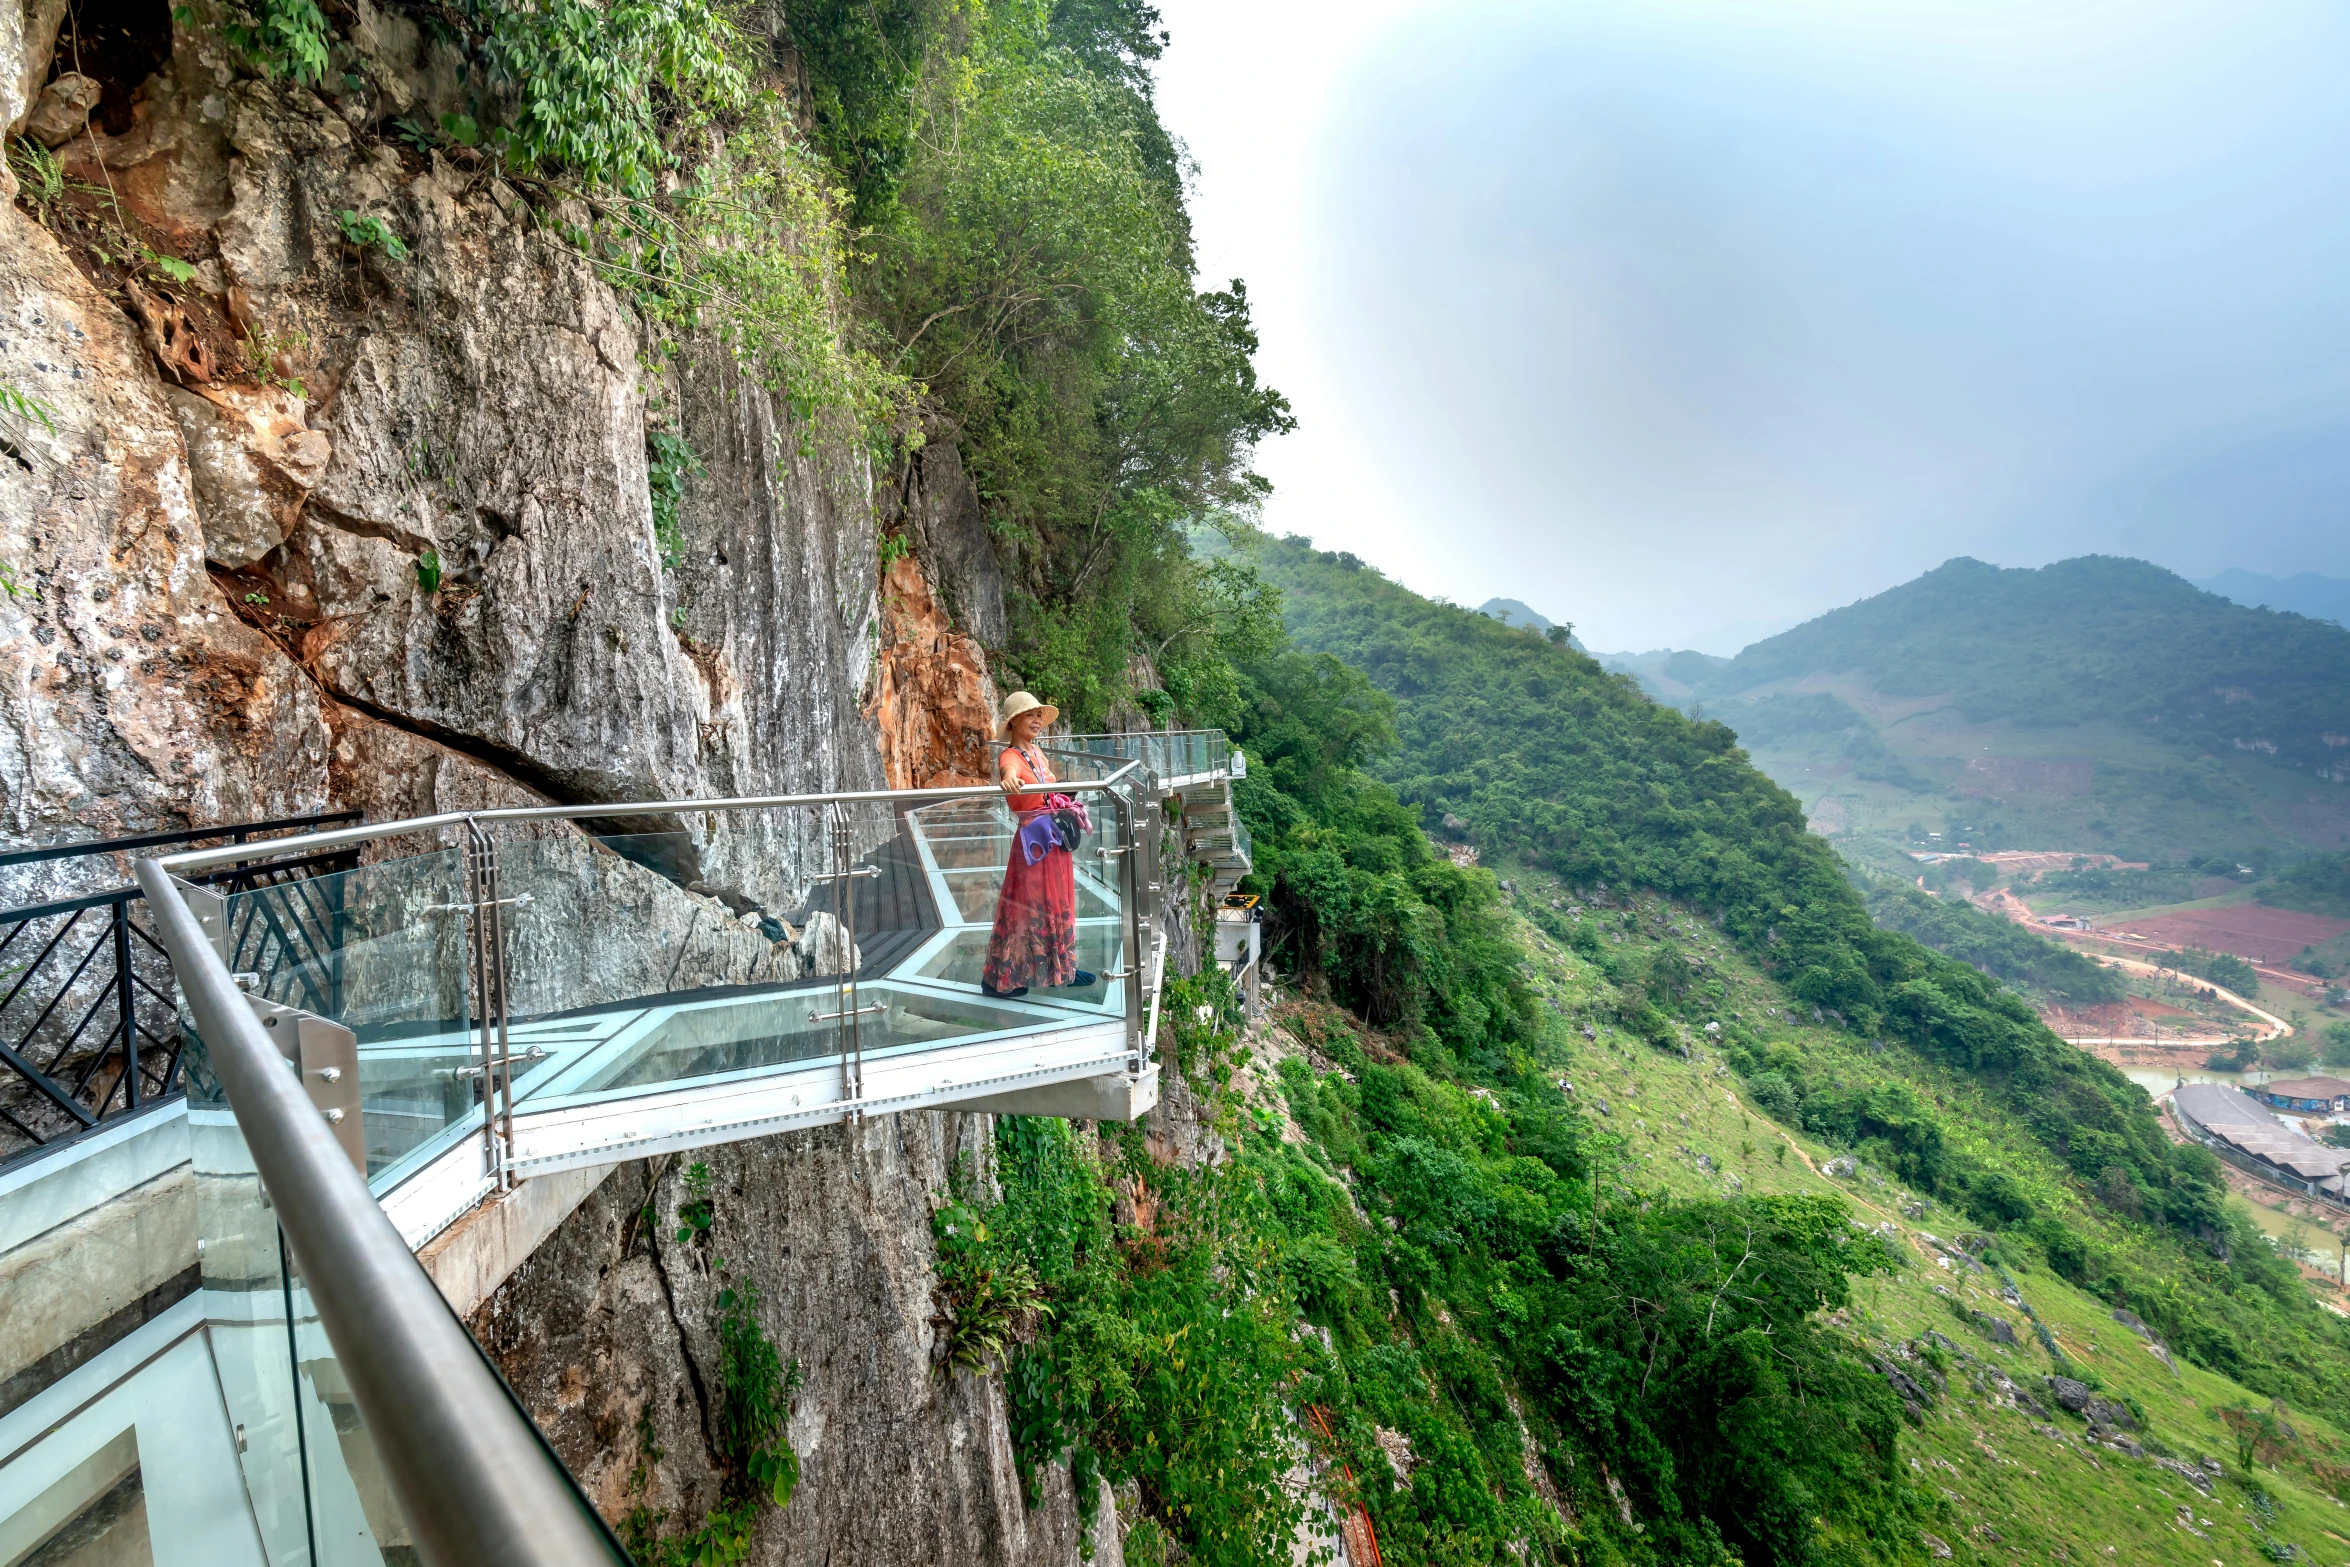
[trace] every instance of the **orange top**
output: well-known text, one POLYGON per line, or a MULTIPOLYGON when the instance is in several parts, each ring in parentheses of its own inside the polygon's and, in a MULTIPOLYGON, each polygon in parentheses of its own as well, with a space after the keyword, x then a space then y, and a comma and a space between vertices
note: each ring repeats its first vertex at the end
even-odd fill
MULTIPOLYGON (((1025 784, 1040 785, 1058 782, 1041 755, 1031 748, 1007 746, 998 755, 999 780, 1007 771, 1025 784)), ((1006 801, 1015 812, 1025 815, 1047 809, 1049 796, 1045 793, 1009 793, 1006 801)))

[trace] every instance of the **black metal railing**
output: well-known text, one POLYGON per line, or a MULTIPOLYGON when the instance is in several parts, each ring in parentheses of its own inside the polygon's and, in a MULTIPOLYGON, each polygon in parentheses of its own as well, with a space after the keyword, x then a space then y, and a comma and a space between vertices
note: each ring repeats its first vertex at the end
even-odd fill
MULTIPOLYGON (((82 1136, 114 1117, 181 1093, 178 994, 168 958, 154 936, 140 887, 127 886, 0 911, 0 1162, 82 1136)), ((350 811, 31 849, 0 855, 0 868, 98 858, 138 850, 215 844, 252 845, 253 856, 199 877, 225 895, 270 888, 275 896, 242 901, 228 956, 233 968, 266 973, 302 967, 311 986, 337 984, 339 967, 307 963, 314 954, 339 950, 340 882, 314 880, 357 864, 357 848, 284 860, 269 859, 271 838, 356 822, 362 813, 350 811)))

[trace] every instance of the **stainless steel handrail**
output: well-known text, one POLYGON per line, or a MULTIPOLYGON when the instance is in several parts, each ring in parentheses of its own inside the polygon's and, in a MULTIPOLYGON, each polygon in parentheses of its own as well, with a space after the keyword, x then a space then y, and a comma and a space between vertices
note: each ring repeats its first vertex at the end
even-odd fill
MULTIPOLYGON (((901 790, 857 791, 806 795, 615 803, 575 806, 518 807, 466 812, 452 812, 273 840, 268 844, 272 853, 347 845, 449 827, 483 824, 746 812, 783 808, 871 802, 934 803, 957 799, 999 797, 1004 791, 996 784, 901 790)), ((251 844, 230 849, 190 851, 161 857, 153 862, 175 876, 253 855, 251 844)), ((1060 785, 1063 792, 1106 792, 1143 764, 1137 759, 1102 779, 1060 785)))
POLYGON ((504 1388, 375 1199, 260 1026, 161 860, 141 860, 136 869, 186 1001, 419 1552, 433 1567, 559 1567, 628 1561, 504 1388))

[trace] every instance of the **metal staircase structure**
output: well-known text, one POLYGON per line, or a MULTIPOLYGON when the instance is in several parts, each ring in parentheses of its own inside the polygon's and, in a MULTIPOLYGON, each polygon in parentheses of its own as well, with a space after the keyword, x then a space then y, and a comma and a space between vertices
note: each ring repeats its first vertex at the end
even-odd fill
POLYGON ((1132 1120, 1157 1101, 1155 1038, 1168 915, 1194 861, 1219 893, 1247 872, 1249 850, 1229 789, 1246 765, 1217 732, 1071 737, 1047 743, 1088 820, 1073 854, 1080 985, 999 997, 978 980, 1018 825, 992 787, 486 811, 344 827, 271 841, 266 854, 306 867, 300 878, 249 873, 257 845, 188 850, 139 863, 138 882, 178 987, 181 1099, 151 1100, 0 1169, 0 1285, 12 1307, 0 1337, 0 1560, 292 1565, 626 1560, 416 1261, 413 1252, 490 1194, 553 1173, 923 1107, 1132 1120))
POLYGON ((1208 868, 1211 898, 1221 901, 1249 873, 1253 862, 1249 835, 1234 806, 1232 785, 1246 776, 1246 760, 1219 729, 1073 736, 1056 744, 1087 754, 1143 763, 1164 799, 1179 802, 1178 820, 1186 858, 1208 868))

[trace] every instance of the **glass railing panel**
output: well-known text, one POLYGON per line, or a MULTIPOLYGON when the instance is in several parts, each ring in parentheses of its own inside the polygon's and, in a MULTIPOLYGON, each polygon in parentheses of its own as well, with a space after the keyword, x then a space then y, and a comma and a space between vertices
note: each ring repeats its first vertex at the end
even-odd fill
POLYGON ((1068 752, 1141 761, 1160 781, 1208 778, 1229 771, 1231 750, 1228 736, 1222 730, 1185 730, 1177 731, 1147 731, 1109 735, 1075 735, 1056 738, 1048 744, 1068 752))
POLYGON ((692 834, 680 831, 587 836, 576 832, 500 841, 496 851, 509 1016, 517 1029, 515 1045, 562 1055, 596 1036, 591 1016, 703 991, 768 985, 799 977, 800 968, 787 944, 719 897, 690 891, 680 883, 692 876, 696 847, 692 834))
MULTIPOLYGON (((185 1105, 175 1103, 121 1119, 75 1145, 14 1166, 0 1177, 0 1430, 0 1564, 83 1564, 189 1560, 189 1542, 201 1542, 204 1559, 244 1564, 263 1560, 239 1469, 236 1443, 203 1329, 198 1219, 185 1105)), ((156 1049, 177 1044, 176 1016, 169 1037, 157 1030, 156 1049)))
MULTIPOLYGON (((840 802, 809 813, 825 857, 792 869, 788 907, 755 906, 737 889, 678 885, 700 861, 690 833, 518 838, 497 845, 513 1051, 532 1068, 518 1083, 518 1114, 618 1096, 826 1065, 848 1054, 873 1057, 1115 1015, 1123 1005, 1119 856, 1120 812, 1088 793, 1067 844, 1057 832, 1032 869, 1018 819, 1000 795, 915 806, 903 801, 840 802), (1032 982, 1023 995, 991 996, 983 989, 991 940, 1015 958, 1021 935, 1059 942, 1062 961, 1034 979, 1073 968, 1060 986, 1032 982), (1009 937, 995 938, 1008 878, 1017 896, 1049 906, 1004 920, 1009 937), (1062 867, 1056 893, 1045 861, 1057 854, 1062 867), (842 842, 848 875, 830 851, 842 842)), ((1019 975, 999 964, 1008 991, 1019 975)))
MULTIPOLYGON (((838 991, 829 989, 750 999, 690 1003, 656 1009, 613 1049, 598 1056, 588 1070, 524 1103, 531 1110, 594 1100, 622 1093, 735 1080, 783 1069, 834 1065, 845 1055, 844 1035, 836 1015, 843 1001, 838 991)), ((897 1053, 1060 1026, 1069 1019, 1061 1009, 940 994, 933 990, 883 981, 860 983, 850 997, 860 1010, 855 1051, 866 1062, 897 1053)))
POLYGON ((197 1257, 210 1355, 233 1438, 249 1514, 268 1563, 334 1567, 381 1567, 414 1561, 409 1529, 382 1476, 382 1469, 287 1249, 240 1128, 210 1068, 202 1041, 188 1042, 189 1132, 200 1240, 197 1257))
MULTIPOLYGON (((1005 799, 991 798, 923 807, 908 816, 914 843, 938 890, 941 925, 898 971, 904 977, 980 993, 991 983, 1000 991, 1026 987, 1028 1003, 1097 1011, 1116 1005, 1120 948, 1113 937, 1122 913, 1117 849, 1123 842, 1123 817, 1105 795, 1090 791, 1072 796, 1076 807, 1063 813, 1015 815, 1005 799)), ((1084 782, 1116 771, 1121 759, 1053 749, 1047 761, 1063 783, 1084 782)))
MULTIPOLYGON (((360 1412, 344 1369, 276 1221, 276 1211, 200 1039, 187 1035, 189 1141, 199 1238, 196 1247, 209 1367, 201 1383, 223 1410, 219 1460, 243 1482, 207 1483, 197 1498, 179 1499, 196 1470, 185 1461, 147 1479, 180 1503, 160 1524, 174 1535, 169 1559, 291 1567, 406 1567, 420 1560, 412 1530, 360 1412)), ((189 1440, 203 1441, 205 1412, 190 1405, 179 1422, 189 1440)), ((585 1516, 594 1512, 566 1473, 568 1494, 585 1516)), ((137 1458, 148 1460, 150 1433, 142 1420, 137 1458)), ((152 1457, 167 1462, 174 1456, 158 1443, 152 1457)), ((546 1463, 560 1473, 560 1462, 549 1449, 546 1463)))
POLYGON ((348 1027, 357 1037, 362 1121, 369 1178, 379 1191, 397 1183, 479 1120, 480 1091, 469 1007, 468 884, 461 854, 444 850, 235 894, 225 904, 231 971, 250 974, 255 994, 348 1027))

